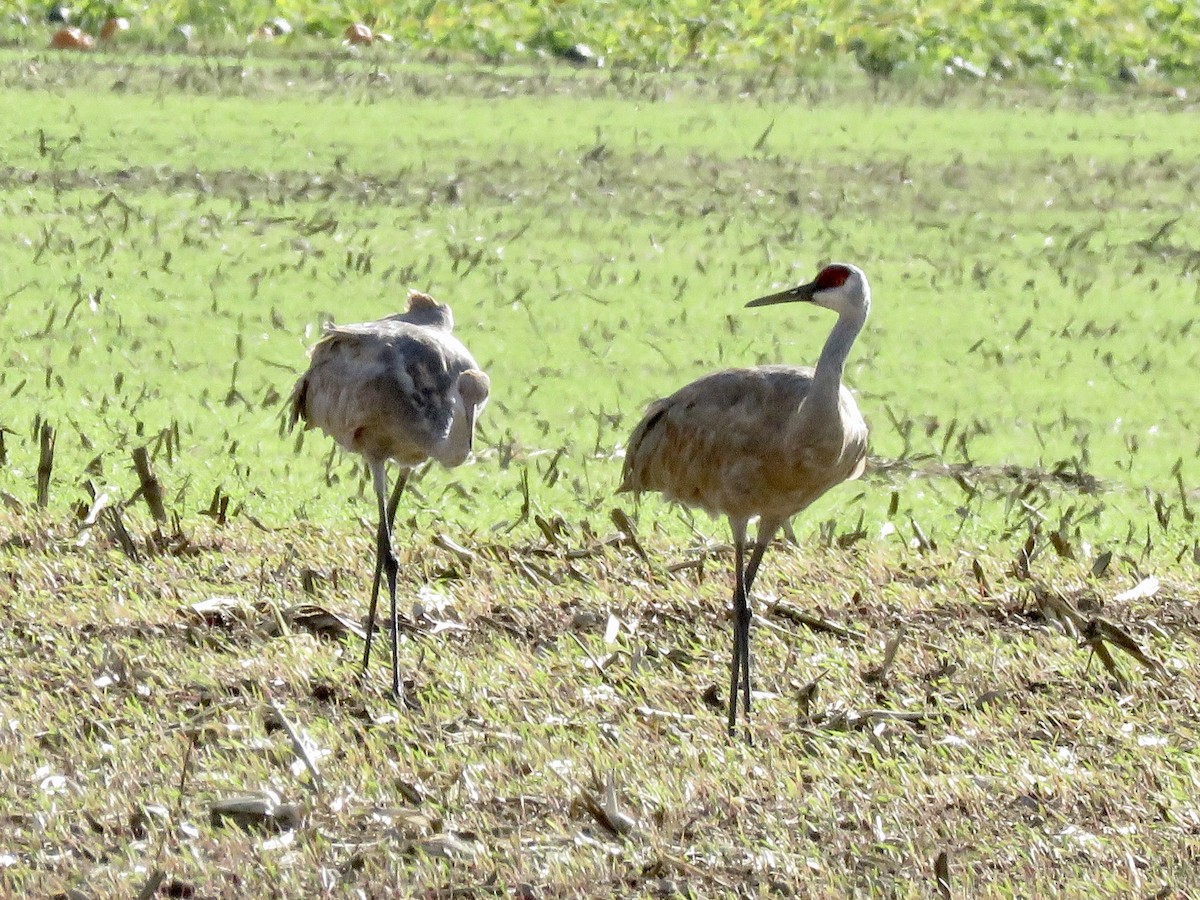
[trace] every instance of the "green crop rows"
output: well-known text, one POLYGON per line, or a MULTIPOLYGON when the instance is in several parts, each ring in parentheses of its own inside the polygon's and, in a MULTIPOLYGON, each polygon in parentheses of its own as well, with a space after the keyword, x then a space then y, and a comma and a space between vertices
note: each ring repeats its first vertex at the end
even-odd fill
MULTIPOLYGON (((520 61, 533 55, 560 54, 581 42, 609 64, 646 70, 692 67, 725 70, 829 71, 850 62, 874 76, 920 77, 944 71, 959 77, 1032 78, 1053 83, 1103 83, 1121 77, 1194 84, 1200 60, 1200 14, 1194 4, 1164 0, 1146 3, 1097 3, 1080 0, 943 3, 684 2, 680 0, 592 0, 548 3, 452 2, 386 2, 355 5, 318 0, 206 3, 183 0, 115 4, 91 0, 74 6, 74 20, 93 27, 114 12, 130 17, 132 40, 155 45, 178 43, 182 25, 199 45, 241 44, 261 24, 283 18, 294 28, 288 40, 304 47, 330 42, 352 21, 364 20, 420 54, 441 52, 496 61, 520 61)), ((12 13, 30 25, 3 24, 8 40, 26 43, 42 39, 36 24, 44 15, 45 4, 16 0, 12 13)))

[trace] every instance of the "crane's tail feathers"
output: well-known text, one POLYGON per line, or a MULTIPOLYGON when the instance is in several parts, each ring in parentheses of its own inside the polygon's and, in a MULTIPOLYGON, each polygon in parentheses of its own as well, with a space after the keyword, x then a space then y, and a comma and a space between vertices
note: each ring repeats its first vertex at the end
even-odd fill
POLYGON ((408 305, 407 311, 421 308, 434 309, 438 308, 439 304, 431 295, 415 289, 409 289, 407 296, 408 305))
POLYGON ((627 444, 622 474, 622 482, 616 493, 630 493, 639 494, 646 489, 646 469, 655 457, 657 448, 663 437, 660 432, 667 410, 667 401, 659 400, 651 404, 643 418, 635 428, 627 444))
POLYGON ((307 423, 307 413, 306 406, 308 383, 307 377, 302 377, 297 382, 293 389, 290 399, 289 407, 288 430, 292 431, 299 420, 304 419, 307 423))

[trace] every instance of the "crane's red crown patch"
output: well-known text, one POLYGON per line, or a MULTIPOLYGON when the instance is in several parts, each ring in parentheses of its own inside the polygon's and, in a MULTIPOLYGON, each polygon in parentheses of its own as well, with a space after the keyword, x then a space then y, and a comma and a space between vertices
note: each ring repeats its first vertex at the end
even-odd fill
POLYGON ((817 275, 815 282, 818 290, 822 290, 840 287, 849 278, 851 271, 847 266, 834 264, 826 267, 817 275))

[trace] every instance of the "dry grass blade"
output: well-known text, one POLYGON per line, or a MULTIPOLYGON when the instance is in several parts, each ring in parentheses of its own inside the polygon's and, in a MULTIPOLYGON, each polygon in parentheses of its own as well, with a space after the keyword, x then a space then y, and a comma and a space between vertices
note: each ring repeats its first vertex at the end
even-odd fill
POLYGON ((433 543, 437 546, 454 554, 462 563, 467 564, 474 562, 477 558, 476 553, 460 545, 443 533, 438 533, 433 539, 433 543))
POLYGON ((167 521, 167 516, 163 501, 163 493, 160 481, 153 472, 147 450, 144 446, 133 450, 132 457, 135 469, 139 479, 140 491, 156 521, 163 522, 167 521))
POLYGON ((53 464, 56 439, 54 429, 47 423, 43 422, 40 427, 39 438, 39 459, 37 469, 37 505, 43 508, 47 506, 49 499, 49 486, 53 464))
POLYGON ((515 572, 535 586, 555 583, 546 571, 540 567, 534 566, 519 556, 514 555, 510 557, 510 562, 515 572))
POLYGON ((813 714, 813 710, 818 700, 821 682, 828 674, 827 670, 821 672, 814 678, 801 687, 797 692, 797 704, 799 717, 803 719, 810 719, 813 714))
POLYGON ((210 517, 219 525, 225 525, 230 500, 229 496, 223 493, 222 489, 218 486, 215 490, 211 501, 209 507, 200 514, 210 517))
POLYGON ((1068 636, 1077 637, 1081 633, 1087 621, 1072 605, 1066 598, 1056 591, 1044 589, 1040 586, 1034 586, 1033 593, 1040 612, 1048 623, 1057 624, 1068 636))
POLYGON ((1112 658, 1105 648, 1106 643, 1123 651, 1156 676, 1165 677, 1167 673, 1164 666, 1147 654, 1129 633, 1110 621, 1098 617, 1089 621, 1082 631, 1082 639, 1085 644, 1093 648, 1107 666, 1112 669, 1108 661, 1112 658))
POLYGON ((990 586, 982 565, 976 557, 972 557, 972 573, 979 588, 980 594, 985 597, 989 595, 990 591, 990 586))
POLYGON ((933 552, 937 550, 937 546, 935 542, 929 538, 921 526, 914 517, 910 517, 910 522, 918 548, 923 553, 933 552))
MULTIPOLYGON (((140 900, 146 900, 156 895, 166 874, 161 868, 161 863, 168 839, 177 840, 176 832, 171 829, 164 828, 160 833, 155 855, 154 866, 144 885, 137 895, 140 900)), ((192 755, 195 748, 194 741, 188 740, 185 745, 177 791, 173 820, 178 823, 185 798, 185 793, 192 755)))
POLYGON ((98 520, 101 512, 109 505, 110 498, 107 492, 102 492, 95 496, 95 497, 84 518, 80 524, 80 530, 91 528, 98 520))
POLYGON ((250 604, 241 598, 226 596, 213 596, 184 607, 183 611, 191 618, 203 624, 218 627, 229 627, 236 624, 248 624, 254 612, 250 604))
POLYGON ((806 613, 793 606, 782 601, 777 601, 770 605, 767 611, 769 615, 773 615, 804 626, 815 632, 831 634, 844 639, 852 639, 859 642, 865 641, 865 635, 841 625, 806 613))
POLYGON ((157 894, 162 883, 165 880, 166 874, 162 869, 155 868, 150 874, 146 882, 137 895, 137 900, 150 900, 157 894))
POLYGON ((1020 580, 1029 580, 1031 576, 1031 564, 1036 554, 1037 548, 1037 535, 1032 530, 1018 552, 1013 564, 1013 574, 1020 580))
POLYGON ((301 814, 298 806, 291 803, 283 803, 274 792, 267 791, 257 794, 250 794, 214 801, 209 808, 211 822, 215 826, 233 824, 247 831, 256 830, 279 832, 295 830, 301 823, 301 814))
POLYGON ((754 152, 762 151, 765 147, 768 139, 775 126, 775 121, 773 118, 759 136, 752 148, 754 152))
POLYGON ((639 540, 633 523, 624 511, 615 506, 609 513, 612 521, 637 554, 648 567, 651 565, 649 557, 639 540))
POLYGON ((509 533, 529 519, 531 510, 531 501, 529 489, 529 483, 528 468, 522 469, 520 486, 522 494, 522 504, 516 519, 503 528, 504 533, 509 533))
MULTIPOLYGON (((365 641, 366 635, 365 629, 359 624, 339 614, 312 603, 301 603, 288 608, 282 612, 282 620, 294 627, 303 629, 319 636, 337 638, 342 638, 353 635, 365 641)), ((273 636, 282 632, 278 626, 280 617, 270 616, 262 623, 266 633, 273 636)))
POLYGON ((965 711, 984 708, 1007 698, 1011 692, 1005 689, 990 689, 980 693, 974 700, 962 704, 960 708, 965 711))
POLYGON ((1101 639, 1087 642, 1094 655, 1099 658, 1105 668, 1123 691, 1128 689, 1128 683, 1119 669, 1114 658, 1101 639))
POLYGON ((268 704, 276 722, 286 733, 298 758, 302 761, 312 776, 315 790, 320 792, 325 790, 324 781, 308 748, 307 744, 276 701, 271 700, 268 704))
POLYGON ((914 724, 923 723, 928 717, 927 713, 884 709, 875 708, 858 711, 857 715, 865 721, 882 721, 887 720, 904 722, 914 724))
POLYGON ((611 685, 612 683, 605 670, 605 665, 598 660, 588 649, 574 632, 567 632, 567 633, 587 657, 594 669, 604 682, 611 685))
POLYGON ((79 525, 79 532, 76 542, 76 547, 82 547, 89 541, 91 530, 100 518, 102 512, 109 506, 110 498, 107 492, 101 492, 95 496, 85 516, 79 525))
POLYGON ((441 859, 451 861, 464 861, 472 859, 479 855, 479 848, 467 841, 452 833, 444 833, 427 838, 410 841, 405 849, 406 853, 428 857, 432 859, 441 859))
POLYGON ((689 559, 669 564, 666 568, 667 572, 671 574, 676 574, 680 572, 694 569, 703 574, 704 564, 704 557, 701 556, 694 559, 689 559))
POLYGON ((1064 559, 1075 559, 1075 554, 1074 549, 1069 539, 1060 532, 1056 531, 1050 533, 1049 539, 1052 547, 1059 556, 1064 559))
POLYGON ((641 704, 632 711, 637 715, 648 720, 656 720, 677 723, 683 723, 695 721, 697 717, 693 714, 681 713, 662 710, 650 707, 641 704))
POLYGON ((390 823, 388 834, 409 839, 431 835, 440 824, 436 827, 433 819, 428 815, 415 808, 396 807, 372 809, 372 818, 382 820, 390 823))
POLYGON ((880 665, 867 671, 864 676, 864 680, 870 683, 882 682, 886 681, 905 633, 905 629, 902 624, 898 631, 888 642, 885 647, 884 657, 880 665))
POLYGON ((620 535, 614 535, 586 546, 567 550, 564 555, 567 560, 580 560, 594 558, 603 555, 608 548, 620 545, 623 539, 620 535))
POLYGON ((942 850, 935 859, 934 869, 937 886, 940 894, 943 900, 950 900, 951 896, 950 880, 949 857, 946 851, 942 850))
POLYGON ((783 626, 774 622, 758 613, 752 613, 752 620, 756 626, 766 628, 780 635, 788 641, 794 641, 795 637, 794 632, 783 626))
POLYGON ((821 724, 828 729, 838 731, 868 730, 876 723, 887 721, 901 722, 916 726, 923 725, 928 717, 926 713, 883 709, 876 708, 859 710, 849 709, 840 709, 832 711, 825 715, 821 724))
POLYGON ((726 892, 726 895, 733 895, 733 885, 717 877, 711 869, 699 866, 675 855, 663 855, 656 858, 642 868, 641 875, 645 879, 653 879, 653 894, 671 897, 675 896, 692 897, 694 893, 687 887, 680 887, 666 877, 673 874, 680 874, 697 879, 702 883, 711 884, 726 892))
POLYGON ((588 792, 582 792, 578 798, 581 806, 597 823, 614 837, 625 838, 633 834, 637 822, 632 817, 619 810, 615 792, 615 775, 610 771, 606 777, 602 792, 602 796, 599 801, 588 792))
POLYGON ((110 507, 105 510, 105 517, 108 522, 113 535, 122 551, 129 559, 136 563, 141 562, 141 556, 132 537, 124 525, 121 512, 118 507, 110 507))
POLYGON ((606 777, 603 798, 603 807, 607 817, 622 835, 626 835, 632 833, 636 824, 633 818, 619 810, 615 790, 615 773, 610 770, 606 777))
POLYGON ((1098 555, 1092 565, 1091 570, 1093 576, 1098 577, 1102 576, 1107 570, 1113 558, 1113 554, 1111 550, 1106 550, 1098 555))
POLYGON ((534 514, 534 521, 536 525, 546 539, 549 545, 556 546, 560 543, 558 523, 547 519, 539 514, 534 514))

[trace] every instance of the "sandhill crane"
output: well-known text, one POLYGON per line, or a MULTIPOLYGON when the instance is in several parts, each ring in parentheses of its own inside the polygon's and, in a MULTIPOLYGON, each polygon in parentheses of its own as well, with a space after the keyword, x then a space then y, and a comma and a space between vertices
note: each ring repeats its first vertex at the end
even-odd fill
POLYGON ((392 641, 392 692, 397 701, 402 698, 398 656, 397 561, 392 549, 392 524, 410 470, 431 457, 450 468, 463 463, 471 452, 475 422, 488 398, 490 381, 467 350, 451 333, 453 320, 449 307, 420 292, 409 291, 407 311, 368 323, 326 327, 325 336, 310 349, 311 365, 296 384, 291 396, 291 426, 303 418, 307 428, 318 427, 345 449, 364 456, 371 474, 379 511, 375 568, 362 669, 364 678, 369 662, 382 571, 386 572, 391 603, 392 641), (386 463, 391 458, 402 468, 394 492, 388 501, 386 463))
POLYGON ((749 595, 764 552, 778 529, 834 485, 861 475, 865 465, 867 427, 849 390, 840 383, 848 353, 867 318, 871 294, 865 274, 853 265, 835 264, 823 268, 813 281, 751 301, 749 307, 799 301, 811 302, 838 313, 838 319, 827 340, 815 368, 774 365, 725 370, 709 374, 650 406, 628 442, 620 491, 655 491, 684 504, 728 517, 734 542, 736 574, 733 596, 734 638, 728 711, 728 732, 735 730, 739 682, 747 718, 750 712, 749 595), (757 516, 757 538, 747 560, 747 526, 757 516))

